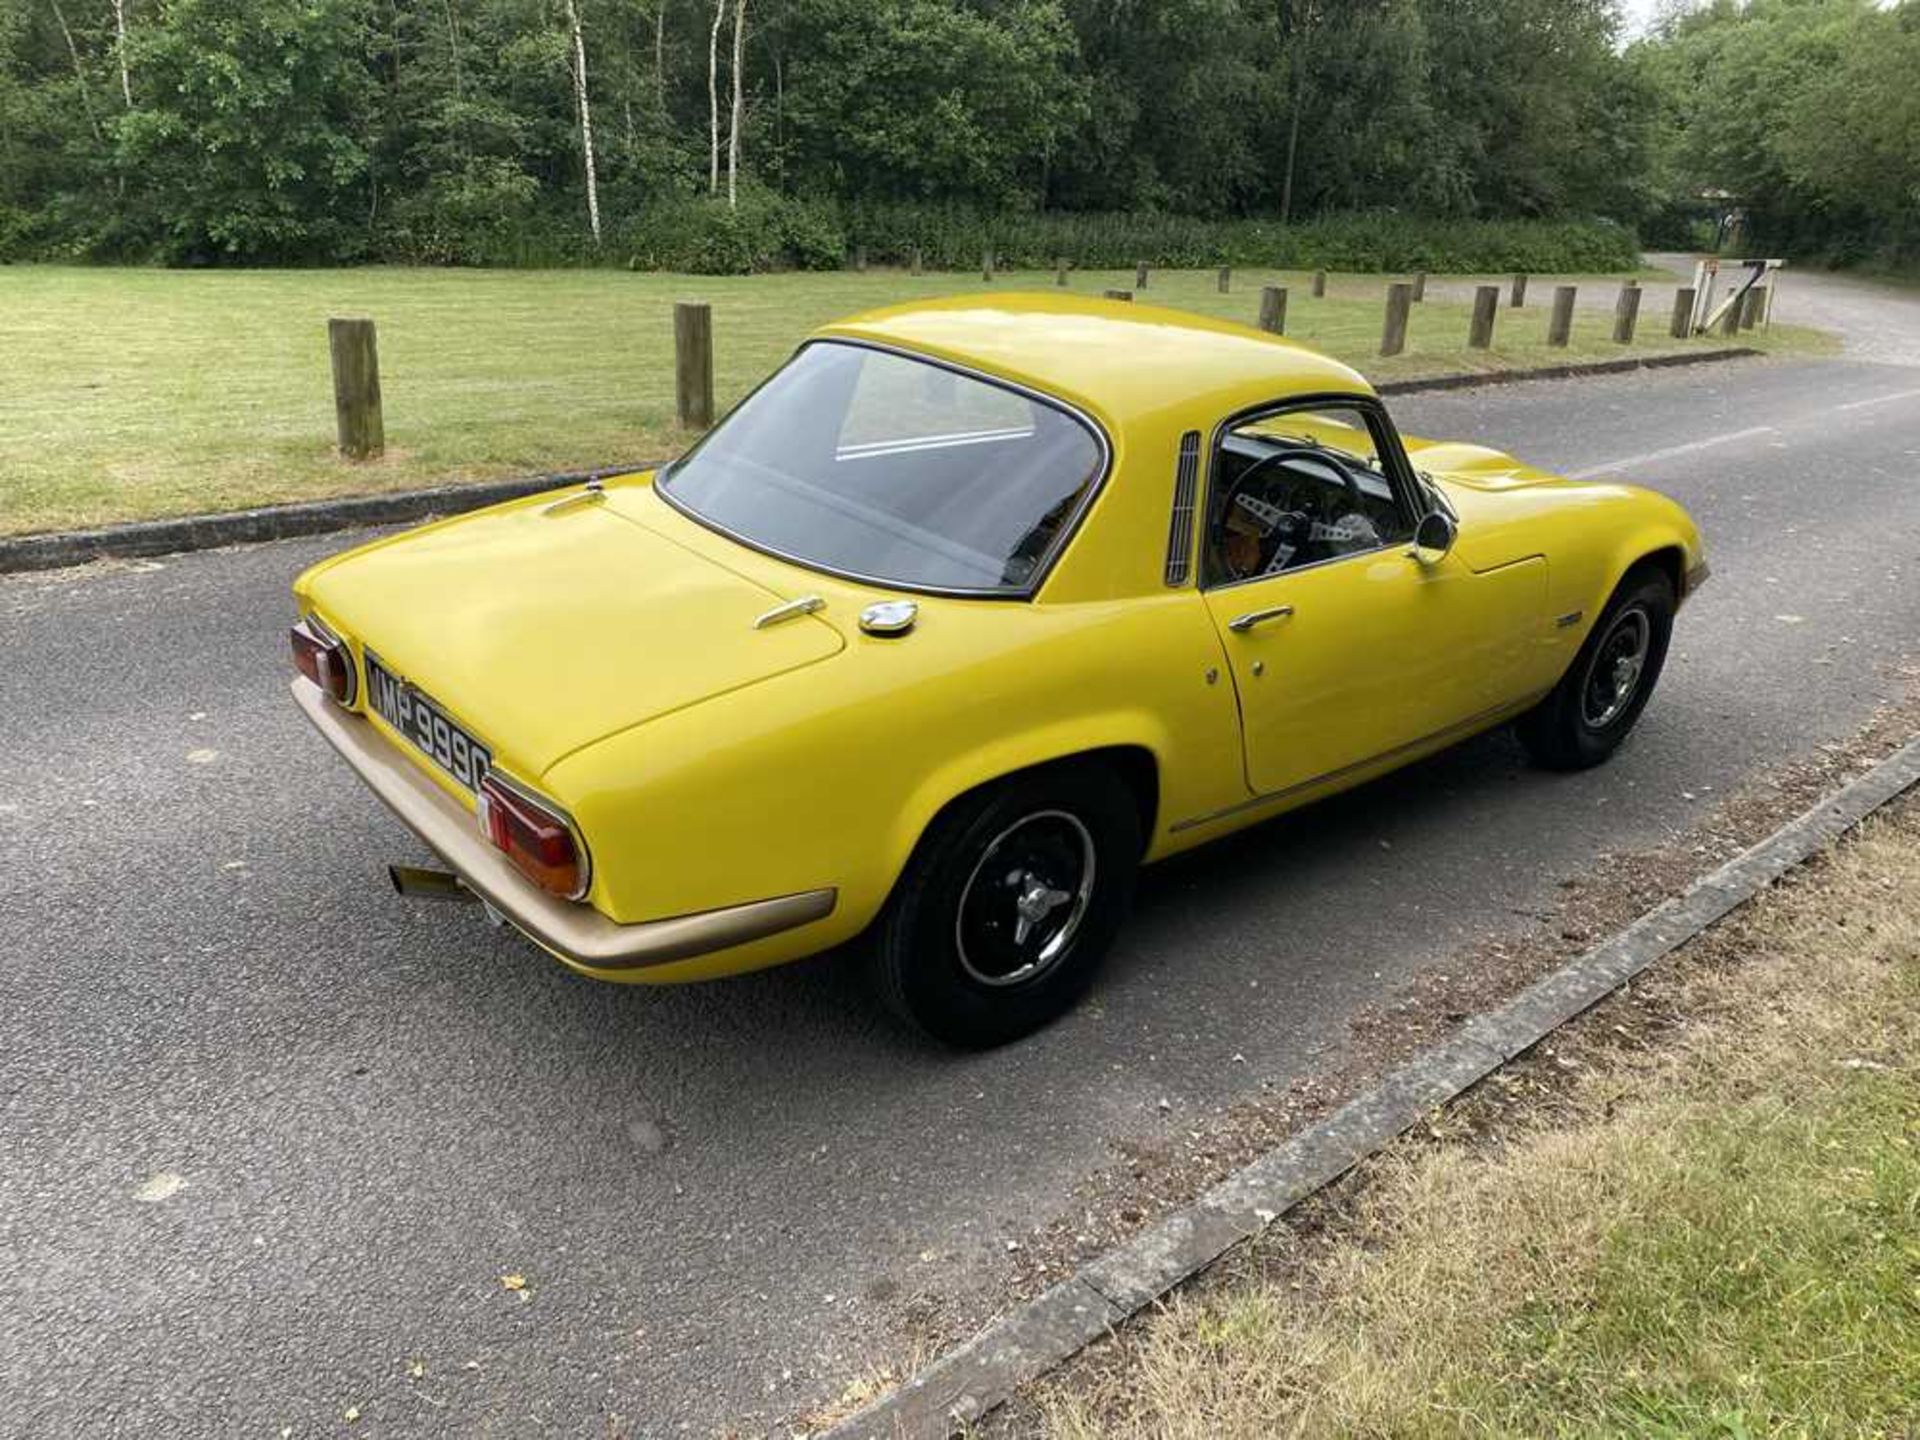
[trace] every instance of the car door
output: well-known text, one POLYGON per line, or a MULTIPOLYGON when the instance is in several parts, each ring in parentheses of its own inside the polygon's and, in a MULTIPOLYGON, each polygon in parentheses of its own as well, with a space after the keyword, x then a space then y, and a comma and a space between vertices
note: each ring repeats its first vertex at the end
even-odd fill
POLYGON ((1246 780, 1262 796, 1304 787, 1473 725, 1509 700, 1545 600, 1545 561, 1538 559, 1477 575, 1456 551, 1424 560, 1412 554, 1411 537, 1426 500, 1382 408, 1368 398, 1334 397, 1239 416, 1221 427, 1211 461, 1201 570, 1206 602, 1228 658, 1241 712, 1246 780))

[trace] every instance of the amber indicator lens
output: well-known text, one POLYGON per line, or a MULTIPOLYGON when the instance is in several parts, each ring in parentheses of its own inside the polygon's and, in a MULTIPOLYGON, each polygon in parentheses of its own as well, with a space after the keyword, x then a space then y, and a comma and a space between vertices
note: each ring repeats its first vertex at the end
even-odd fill
POLYGON ((579 899, 586 889, 583 859, 567 821, 489 774, 482 780, 477 797, 477 817, 482 833, 526 876, 545 891, 565 899, 579 899))

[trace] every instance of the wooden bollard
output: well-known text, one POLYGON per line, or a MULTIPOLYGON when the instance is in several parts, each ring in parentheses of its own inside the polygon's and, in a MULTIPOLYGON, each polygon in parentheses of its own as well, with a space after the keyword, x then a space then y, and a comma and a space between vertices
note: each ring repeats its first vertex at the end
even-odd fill
POLYGON ((1259 328, 1272 334, 1284 334, 1288 295, 1286 287, 1262 286, 1258 322, 1259 328))
POLYGON ((1476 286, 1469 336, 1469 347, 1477 349, 1489 349, 1492 344, 1500 295, 1499 287, 1495 285, 1476 286))
POLYGON ((1109 300, 1130 302, 1134 299, 1133 292, 1119 289, 1108 289, 1103 292, 1105 298, 1109 300))
POLYGON ((1670 335, 1674 338, 1690 338, 1692 331, 1692 321, 1696 292, 1693 287, 1679 287, 1675 293, 1670 322, 1670 335))
POLYGON ((1405 349, 1413 286, 1408 282, 1395 282, 1388 285, 1381 345, 1379 353, 1383 356, 1397 355, 1405 349))
POLYGON ((377 458, 384 453, 384 429, 375 322, 371 319, 334 317, 328 320, 328 335, 336 412, 338 450, 343 456, 354 460, 377 458))
POLYGON ((864 273, 867 268, 867 253, 865 245, 855 247, 853 258, 853 269, 858 273, 864 273))
POLYGON ((1528 276, 1524 273, 1514 273, 1511 280, 1510 303, 1511 308, 1522 308, 1525 302, 1528 276))
POLYGON ((1570 342, 1577 288, 1569 284, 1555 287, 1547 335, 1547 345, 1558 348, 1565 348, 1570 342))
POLYGON ((1741 301, 1736 297, 1725 308, 1719 323, 1719 333, 1725 337, 1732 337, 1738 333, 1741 307, 1741 301))
POLYGON ((1427 278, 1427 272, 1421 271, 1416 273, 1412 282, 1412 299, 1414 303, 1424 303, 1424 294, 1427 278))
POLYGON ((1217 292, 1221 294, 1230 293, 1231 281, 1231 266, 1222 266, 1218 268, 1217 279, 1217 292))
POLYGON ((1628 281, 1623 284, 1617 299, 1612 337, 1615 343, 1625 345, 1632 343, 1637 323, 1637 317, 1642 293, 1637 282, 1628 281))
POLYGON ((1751 331, 1760 320, 1765 299, 1765 292, 1760 286, 1756 285, 1746 291, 1742 297, 1740 307, 1740 329, 1751 331))
POLYGON ((910 267, 910 275, 917 277, 923 274, 923 250, 919 247, 914 247, 911 252, 910 267))
POLYGON ((1315 298, 1324 298, 1326 292, 1327 272, 1323 269, 1314 271, 1311 287, 1311 295, 1315 298))
POLYGON ((676 401, 676 417, 681 428, 704 431, 712 425, 714 416, 713 401, 712 328, 710 305, 703 302, 676 302, 674 311, 676 401))
POLYGON ((1068 286, 1068 262, 1065 256, 1056 257, 1056 286, 1063 287, 1068 286))
POLYGON ((1143 290, 1148 287, 1149 269, 1147 262, 1141 261, 1136 263, 1135 290, 1143 290))
POLYGON ((983 282, 993 282, 995 274, 995 259, 993 251, 989 250, 983 253, 981 274, 983 282))

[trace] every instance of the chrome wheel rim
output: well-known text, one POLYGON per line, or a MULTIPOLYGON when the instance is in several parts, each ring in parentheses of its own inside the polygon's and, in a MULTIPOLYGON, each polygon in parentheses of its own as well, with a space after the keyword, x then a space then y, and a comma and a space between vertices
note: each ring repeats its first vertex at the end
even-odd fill
POLYGON ((997 834, 984 849, 962 889, 955 922, 955 940, 961 967, 974 982, 996 988, 1030 982, 1054 967, 1067 952, 1088 908, 1096 873, 1095 847, 1089 831, 1077 817, 1062 810, 1044 810, 1025 816, 997 834))
POLYGON ((1651 644, 1651 623, 1644 609, 1633 607, 1619 614, 1593 653, 1582 688, 1582 718, 1588 727, 1599 730, 1614 722, 1629 707, 1639 690, 1651 644))

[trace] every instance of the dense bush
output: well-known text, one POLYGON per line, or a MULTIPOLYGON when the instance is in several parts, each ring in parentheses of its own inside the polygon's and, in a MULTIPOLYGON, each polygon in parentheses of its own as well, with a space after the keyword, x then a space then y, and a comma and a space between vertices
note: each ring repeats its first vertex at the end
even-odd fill
POLYGON ((871 261, 906 263, 917 248, 930 268, 966 269, 977 265, 988 250, 1006 267, 1046 267, 1062 256, 1081 268, 1116 268, 1142 261, 1161 266, 1194 267, 1218 264, 1372 272, 1424 269, 1436 272, 1572 272, 1628 269, 1638 262, 1634 233, 1612 223, 1581 221, 1487 221, 1420 218, 1394 214, 1336 216, 1285 225, 1269 220, 1212 220, 1156 213, 1088 213, 989 215, 945 206, 861 206, 847 217, 848 243, 865 246, 871 261))
POLYGON ((872 263, 907 265, 916 248, 930 270, 971 270, 989 249, 1004 268, 1048 268, 1062 255, 1081 268, 1122 268, 1143 260, 1155 266, 1189 268, 1222 264, 1363 272, 1607 271, 1632 268, 1638 261, 1634 234, 1607 222, 1445 220, 1386 214, 1330 217, 1287 225, 1267 220, 1214 220, 1160 213, 994 214, 934 205, 865 206, 843 211, 829 202, 798 200, 752 186, 742 191, 737 209, 703 196, 660 200, 613 228, 598 252, 556 217, 501 204, 485 219, 470 206, 456 203, 428 215, 406 208, 374 242, 379 257, 399 262, 504 265, 617 263, 636 269, 722 275, 839 268, 861 246, 872 263))
POLYGON ((706 197, 655 203, 621 227, 608 243, 610 251, 635 269, 680 271, 705 274, 738 274, 781 269, 832 269, 842 265, 847 243, 838 218, 830 205, 793 199, 756 189, 742 191, 737 209, 706 197))

